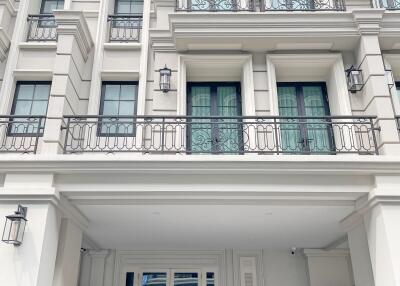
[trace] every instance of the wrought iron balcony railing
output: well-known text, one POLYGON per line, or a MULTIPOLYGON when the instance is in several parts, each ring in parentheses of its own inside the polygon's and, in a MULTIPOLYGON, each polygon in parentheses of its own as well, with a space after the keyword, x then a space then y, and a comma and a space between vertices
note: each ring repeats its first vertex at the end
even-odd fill
POLYGON ((192 117, 188 116, 178 117, 135 117, 80 116, 76 117, 65 117, 64 136, 64 153, 101 152, 123 152, 205 154, 244 154, 248 153, 269 154, 335 154, 346 153, 369 154, 378 154, 376 133, 378 129, 374 126, 374 117, 192 117))
POLYGON ((399 10, 400 8, 400 1, 398 0, 377 0, 380 8, 384 8, 388 10, 399 10))
POLYGON ((39 138, 43 135, 45 120, 45 116, 30 116, 32 117, 14 115, 6 116, 2 115, 0 118, 0 152, 7 153, 11 153, 15 152, 20 153, 36 153, 38 148, 39 138))
POLYGON ((141 33, 142 25, 142 16, 136 15, 108 15, 109 29, 109 42, 139 42, 141 33))
POLYGON ((400 135, 400 116, 396 116, 395 119, 396 119, 397 127, 399 133, 400 135))
POLYGON ((231 11, 255 11, 255 0, 176 0, 176 11, 199 12, 221 12, 226 11, 224 12, 231 11))
POLYGON ((48 14, 42 14, 40 15, 29 15, 27 19, 28 23, 28 28, 27 41, 57 41, 57 34, 56 30, 57 26, 54 15, 48 14))
POLYGON ((261 0, 261 10, 264 11, 345 11, 345 4, 344 0, 261 0))

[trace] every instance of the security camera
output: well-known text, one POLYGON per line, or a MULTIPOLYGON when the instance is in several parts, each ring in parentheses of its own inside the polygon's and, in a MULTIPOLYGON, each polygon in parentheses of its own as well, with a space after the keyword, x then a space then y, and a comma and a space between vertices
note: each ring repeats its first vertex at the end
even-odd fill
POLYGON ((295 247, 291 247, 290 250, 291 255, 296 255, 297 248, 295 247))

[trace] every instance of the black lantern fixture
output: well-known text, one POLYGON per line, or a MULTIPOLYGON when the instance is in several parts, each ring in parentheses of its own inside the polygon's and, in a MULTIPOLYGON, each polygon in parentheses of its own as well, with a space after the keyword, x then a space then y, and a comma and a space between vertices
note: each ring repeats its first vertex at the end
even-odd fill
POLYGON ((160 83, 159 81, 160 89, 165 93, 167 93, 169 90, 170 92, 170 85, 171 71, 172 73, 171 69, 167 68, 167 66, 165 66, 165 67, 159 70, 160 76, 160 83))
POLYGON ((9 244, 13 244, 15 246, 19 246, 22 244, 26 223, 27 221, 26 216, 27 212, 27 208, 20 205, 18 205, 18 209, 11 215, 6 216, 6 220, 3 232, 2 241, 9 244))
POLYGON ((364 83, 362 74, 362 70, 358 69, 357 69, 353 66, 350 67, 350 68, 346 70, 347 75, 347 79, 348 89, 350 92, 355 93, 358 91, 361 91, 364 86, 364 83))
POLYGON ((390 89, 395 85, 395 82, 392 71, 393 70, 387 69, 386 68, 385 73, 387 79, 388 85, 390 89))

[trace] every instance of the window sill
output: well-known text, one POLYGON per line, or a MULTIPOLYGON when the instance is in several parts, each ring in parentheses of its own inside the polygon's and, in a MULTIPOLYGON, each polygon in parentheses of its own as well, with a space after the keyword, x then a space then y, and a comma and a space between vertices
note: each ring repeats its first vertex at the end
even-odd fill
POLYGON ((104 50, 141 50, 142 43, 132 42, 118 43, 112 42, 114 43, 104 43, 104 50))
POLYGON ((57 42, 53 41, 45 41, 41 42, 23 42, 19 44, 20 49, 33 50, 38 49, 42 50, 43 49, 56 50, 57 48, 57 42))

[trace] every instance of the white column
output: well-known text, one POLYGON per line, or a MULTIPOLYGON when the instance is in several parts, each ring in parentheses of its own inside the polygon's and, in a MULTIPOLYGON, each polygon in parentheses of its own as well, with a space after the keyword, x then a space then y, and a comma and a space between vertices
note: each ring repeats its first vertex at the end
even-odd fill
POLYGON ((375 286, 400 286, 400 201, 396 204, 392 204, 380 203, 374 206, 365 216, 365 223, 371 259, 375 282, 375 286))
MULTIPOLYGON (((22 245, 17 247, 0 242, 0 285, 15 286, 25 285, 34 286, 53 286, 53 281, 58 242, 60 220, 60 216, 54 206, 50 203, 23 204, 24 206, 28 207, 27 218, 28 220, 22 245)), ((1 232, 3 229, 3 220, 5 215, 12 214, 16 207, 16 204, 0 204, 1 232)))
POLYGON ((355 283, 355 286, 374 286, 374 279, 372 269, 367 237, 364 224, 362 220, 358 224, 348 231, 348 240, 350 251, 352 265, 355 283))
POLYGON ((82 242, 82 232, 80 228, 74 224, 71 220, 67 219, 63 219, 61 225, 59 245, 58 250, 56 264, 54 281, 53 286, 77 286, 80 264, 80 250, 82 242))
POLYGON ((88 252, 90 254, 92 258, 91 269, 90 286, 103 286, 104 284, 104 279, 105 265, 106 259, 109 253, 109 251, 108 250, 104 250, 96 251, 92 250, 88 252))

